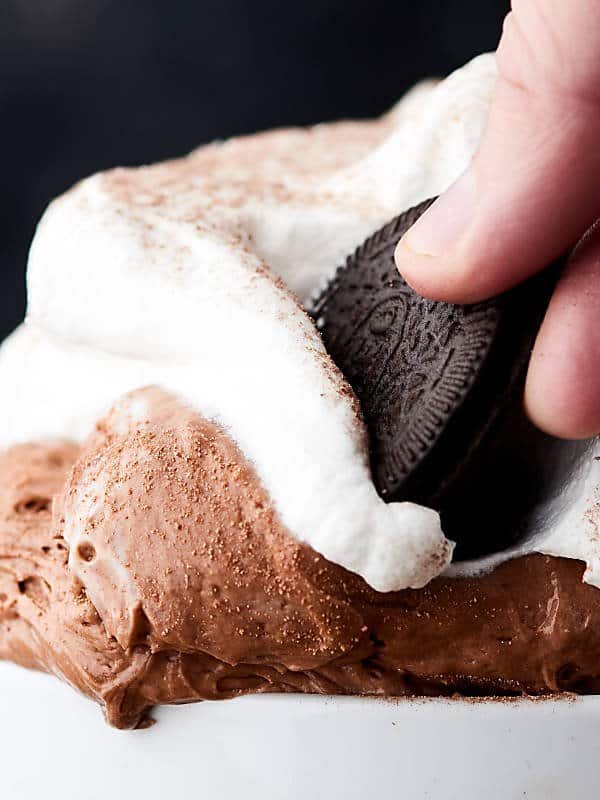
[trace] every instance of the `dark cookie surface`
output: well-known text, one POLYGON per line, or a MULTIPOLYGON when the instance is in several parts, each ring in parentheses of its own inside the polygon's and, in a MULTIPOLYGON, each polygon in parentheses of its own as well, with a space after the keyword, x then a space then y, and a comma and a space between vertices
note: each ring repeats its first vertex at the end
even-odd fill
POLYGON ((479 304, 464 306, 427 300, 415 293, 399 274, 394 264, 394 249, 399 239, 432 203, 430 199, 393 220, 364 243, 341 268, 316 303, 313 313, 328 350, 357 393, 370 432, 373 476, 380 494, 388 500, 413 500, 440 509, 447 534, 456 535, 465 553, 480 552, 481 542, 471 547, 479 534, 464 524, 466 507, 473 508, 473 521, 496 506, 503 492, 512 499, 488 526, 492 530, 484 550, 500 549, 515 539, 548 491, 558 491, 559 480, 551 453, 565 449, 532 427, 525 417, 522 400, 527 362, 556 279, 554 268, 500 297, 479 304), (460 520, 461 532, 453 530, 460 520))
POLYGON ((488 353, 501 319, 496 305, 489 303, 469 307, 432 302, 416 294, 397 272, 393 258, 394 248, 400 238, 432 201, 427 201, 397 218, 365 242, 337 275, 317 304, 315 314, 328 350, 337 362, 359 396, 373 439, 374 473, 381 494, 395 497, 404 483, 439 439, 450 418, 459 408, 476 379, 488 353))

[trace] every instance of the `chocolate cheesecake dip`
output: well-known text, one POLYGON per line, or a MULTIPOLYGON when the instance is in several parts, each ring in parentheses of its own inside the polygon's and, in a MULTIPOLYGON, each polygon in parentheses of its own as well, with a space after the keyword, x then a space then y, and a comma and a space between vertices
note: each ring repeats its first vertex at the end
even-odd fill
POLYGON ((345 257, 398 213, 444 191, 469 163, 485 122, 496 74, 493 56, 481 56, 442 82, 421 84, 380 119, 270 132, 205 146, 181 159, 138 169, 118 169, 92 176, 52 203, 37 229, 28 266, 28 317, 0 351, 0 657, 61 678, 100 704, 109 723, 122 729, 142 725, 153 706, 271 692, 384 696, 532 696, 600 692, 600 452, 593 440, 576 454, 539 451, 541 472, 558 462, 552 497, 527 531, 507 529, 504 543, 487 538, 499 510, 464 491, 449 534, 437 509, 411 496, 389 503, 373 482, 370 435, 359 399, 329 351, 309 308, 345 257), (461 508, 481 543, 478 553, 462 551, 461 508))

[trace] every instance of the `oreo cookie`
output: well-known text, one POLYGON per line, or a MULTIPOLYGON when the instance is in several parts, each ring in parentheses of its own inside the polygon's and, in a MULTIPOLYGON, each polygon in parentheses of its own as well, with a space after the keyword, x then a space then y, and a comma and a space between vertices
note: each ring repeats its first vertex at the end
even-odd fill
POLYGON ((415 293, 397 271, 393 255, 398 240, 433 202, 433 198, 402 214, 372 236, 350 256, 315 303, 312 312, 327 349, 358 395, 370 434, 373 479, 381 496, 388 501, 411 500, 440 510, 444 531, 458 542, 457 556, 470 557, 502 549, 532 529, 532 520, 547 508, 548 498, 560 494, 565 463, 578 457, 579 450, 568 447, 535 429, 526 418, 522 403, 527 363, 558 274, 558 264, 498 298, 469 306, 430 301, 415 293))

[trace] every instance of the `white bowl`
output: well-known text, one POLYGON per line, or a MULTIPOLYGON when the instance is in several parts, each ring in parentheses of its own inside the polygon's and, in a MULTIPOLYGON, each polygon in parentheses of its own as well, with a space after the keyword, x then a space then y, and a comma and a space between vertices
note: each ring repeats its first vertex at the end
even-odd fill
POLYGON ((216 798, 220 800, 311 800, 321 798, 396 800, 514 800, 574 800, 597 797, 600 780, 600 697, 558 700, 518 701, 379 700, 306 696, 253 696, 230 701, 156 710, 157 725, 145 731, 122 732, 107 727, 98 707, 56 680, 5 664, 0 666, 0 797, 4 800, 137 800, 216 798))

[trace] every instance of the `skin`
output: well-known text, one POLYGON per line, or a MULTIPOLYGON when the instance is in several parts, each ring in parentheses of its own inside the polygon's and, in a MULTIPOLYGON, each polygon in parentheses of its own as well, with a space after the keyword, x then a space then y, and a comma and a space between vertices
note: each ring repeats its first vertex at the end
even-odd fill
POLYGON ((467 172, 446 192, 401 240, 396 251, 397 267, 412 287, 429 298, 464 303, 479 301, 499 293, 523 281, 575 247, 548 308, 531 357, 525 395, 525 406, 533 422, 548 433, 565 438, 584 438, 600 433, 600 224, 594 224, 600 217, 600 1, 590 0, 513 0, 511 13, 507 16, 497 54, 499 75, 486 129, 478 150, 467 172))

